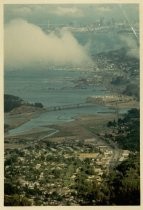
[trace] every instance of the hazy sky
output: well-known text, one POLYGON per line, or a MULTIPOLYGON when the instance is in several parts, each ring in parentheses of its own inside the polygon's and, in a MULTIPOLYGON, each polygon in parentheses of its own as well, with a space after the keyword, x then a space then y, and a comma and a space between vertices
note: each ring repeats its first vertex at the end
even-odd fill
MULTIPOLYGON (((61 4, 53 5, 28 5, 24 4, 26 5, 5 5, 4 10, 4 16, 5 22, 6 22, 12 19, 18 18, 22 18, 36 24, 36 23, 47 24, 48 22, 52 23, 56 23, 58 24, 74 22, 81 23, 91 23, 95 21, 99 18, 101 17, 105 17, 106 19, 111 18, 120 19, 124 19, 123 16, 122 12, 118 4, 76 4, 72 5, 74 4, 59 5, 61 4)), ((138 4, 130 4, 126 5, 121 5, 129 18, 132 21, 138 20, 138 4)))

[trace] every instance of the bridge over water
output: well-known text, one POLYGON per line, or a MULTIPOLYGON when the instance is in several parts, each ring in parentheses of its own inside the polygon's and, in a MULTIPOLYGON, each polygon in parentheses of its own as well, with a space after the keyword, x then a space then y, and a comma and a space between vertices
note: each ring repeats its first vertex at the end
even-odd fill
POLYGON ((80 103, 76 104, 70 104, 60 105, 47 107, 47 111, 55 111, 59 110, 74 109, 81 108, 90 107, 94 107, 95 105, 96 104, 86 103, 80 103))

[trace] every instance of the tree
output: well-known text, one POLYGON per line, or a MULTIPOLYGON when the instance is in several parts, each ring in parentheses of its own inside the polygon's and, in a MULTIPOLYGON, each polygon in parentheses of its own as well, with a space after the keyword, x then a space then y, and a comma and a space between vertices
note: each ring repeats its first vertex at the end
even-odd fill
POLYGON ((5 183, 4 184, 4 194, 11 195, 16 193, 16 189, 11 183, 7 182, 5 183))
POLYGON ((110 204, 123 205, 140 205, 140 169, 139 158, 139 154, 135 154, 137 155, 131 155, 127 160, 123 162, 118 166, 109 174, 107 184, 108 182, 108 187, 110 190, 110 204))
POLYGON ((35 103, 35 106, 39 108, 43 108, 43 104, 41 103, 37 103, 39 102, 35 103))
POLYGON ((31 206, 31 202, 25 197, 20 196, 17 194, 13 194, 15 195, 9 196, 5 195, 4 198, 4 205, 7 206, 31 206))

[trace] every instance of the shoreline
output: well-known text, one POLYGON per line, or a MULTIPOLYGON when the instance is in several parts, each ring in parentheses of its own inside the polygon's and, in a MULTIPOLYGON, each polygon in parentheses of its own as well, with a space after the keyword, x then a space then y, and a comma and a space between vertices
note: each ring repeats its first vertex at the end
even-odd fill
MULTIPOLYGON (((104 112, 96 113, 93 115, 80 115, 76 117, 72 121, 59 124, 48 125, 46 126, 31 130, 30 132, 24 132, 20 134, 5 135, 4 138, 4 143, 6 151, 8 149, 23 148, 34 145, 34 144, 43 140, 46 141, 56 141, 60 142, 67 139, 72 139, 73 141, 79 139, 83 141, 86 139, 90 139, 94 138, 102 144, 106 144, 107 143, 102 140, 102 132, 106 133, 107 129, 107 123, 110 121, 117 120, 117 113, 115 112, 110 113, 104 112)), ((34 113, 35 117, 42 113, 42 112, 38 113, 34 113)), ((122 117, 123 114, 118 114, 118 117, 122 117)))
MULTIPOLYGON (((7 131, 6 129, 4 133, 6 137, 7 136, 9 131, 17 128, 31 120, 38 117, 45 112, 46 113, 47 111, 48 113, 47 108, 40 108, 28 106, 22 106, 18 108, 17 108, 11 112, 7 113, 5 113, 5 125, 8 125, 7 131)), ((139 108, 139 103, 136 101, 133 101, 129 102, 122 102, 117 104, 115 108, 115 103, 106 103, 106 105, 105 106, 109 108, 114 109, 114 111, 100 111, 94 114, 95 117, 101 115, 105 117, 105 115, 116 115, 118 109, 120 115, 122 114, 120 109, 124 109, 139 108)), ((68 123, 68 124, 73 122, 73 123, 80 119, 89 118, 93 116, 93 115, 88 114, 90 115, 81 115, 75 116, 72 120, 63 122, 60 125, 60 123, 44 126, 44 130, 43 128, 36 128, 42 132, 42 131, 47 129, 53 127, 63 125, 68 123)), ((26 131, 23 135, 25 134, 32 133, 32 129, 31 132, 26 131)), ((17 136, 22 134, 16 134, 17 136)), ((35 128, 34 131, 33 133, 35 133, 35 128)), ((98 104, 98 105, 100 104, 96 103, 94 104, 98 104)))

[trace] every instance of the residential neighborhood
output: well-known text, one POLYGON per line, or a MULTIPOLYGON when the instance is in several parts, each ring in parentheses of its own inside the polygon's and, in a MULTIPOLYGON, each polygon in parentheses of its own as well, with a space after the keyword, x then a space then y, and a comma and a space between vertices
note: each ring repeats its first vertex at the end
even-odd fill
POLYGON ((110 168, 114 162, 120 162, 128 158, 130 152, 126 150, 119 150, 116 156, 114 149, 108 146, 102 145, 98 145, 96 139, 86 139, 83 141, 71 138, 62 138, 62 140, 59 138, 52 139, 56 141, 48 140, 44 140, 39 143, 39 142, 32 146, 23 149, 19 148, 12 150, 7 150, 5 156, 5 180, 14 186, 21 196, 26 196, 32 203, 32 205, 68 205, 66 204, 74 205, 78 205, 78 200, 76 200, 76 195, 77 191, 76 188, 78 177, 82 174, 80 173, 86 174, 86 180, 89 182, 96 179, 99 185, 102 183, 103 179, 108 173, 110 168))

